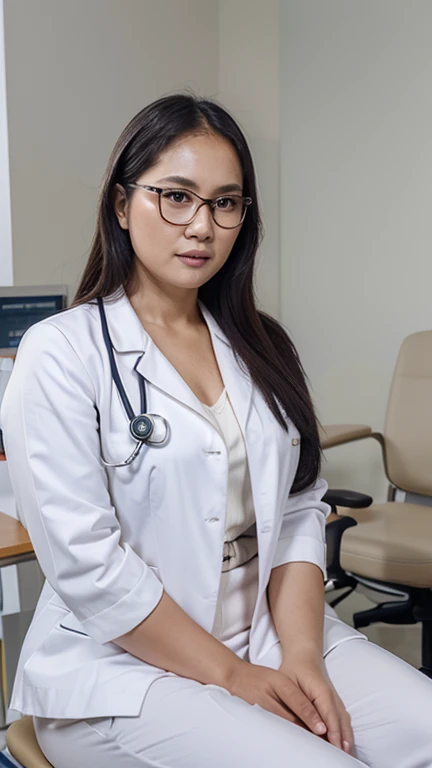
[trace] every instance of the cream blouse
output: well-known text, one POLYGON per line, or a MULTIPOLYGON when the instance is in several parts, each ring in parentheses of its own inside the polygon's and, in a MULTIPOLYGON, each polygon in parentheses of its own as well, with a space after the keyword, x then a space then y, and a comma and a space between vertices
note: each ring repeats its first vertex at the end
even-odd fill
POLYGON ((257 541, 256 536, 242 536, 255 522, 255 515, 245 441, 225 388, 216 403, 212 407, 202 404, 212 422, 223 438, 228 452, 228 485, 226 518, 224 540, 224 559, 222 565, 222 571, 226 571, 243 564, 252 558, 257 552, 257 541))

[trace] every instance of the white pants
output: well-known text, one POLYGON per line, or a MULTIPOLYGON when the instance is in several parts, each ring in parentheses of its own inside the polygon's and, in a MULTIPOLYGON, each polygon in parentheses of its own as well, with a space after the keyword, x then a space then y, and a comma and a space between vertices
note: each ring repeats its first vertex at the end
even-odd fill
MULTIPOLYGON (((350 757, 321 738, 256 705, 252 706, 218 685, 207 685, 175 675, 155 680, 150 687, 139 715, 135 717, 106 717, 77 720, 34 718, 37 739, 47 758, 55 768, 220 768, 331 768, 346 768, 365 765, 375 768, 432 768, 432 681, 403 661, 365 639, 355 638, 341 643, 327 654, 324 665, 350 716, 354 734, 356 758, 350 757)), ((240 657, 248 659, 248 633, 256 598, 258 557, 245 565, 223 574, 213 633, 240 657)), ((260 660, 260 664, 277 670, 281 660, 280 646, 276 643, 260 660)))

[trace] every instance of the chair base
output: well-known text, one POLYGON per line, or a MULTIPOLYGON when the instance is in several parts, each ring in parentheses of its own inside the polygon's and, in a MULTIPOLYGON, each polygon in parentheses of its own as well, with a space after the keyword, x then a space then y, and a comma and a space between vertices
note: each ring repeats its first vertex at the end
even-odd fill
MULTIPOLYGON (((373 608, 355 613, 353 617, 354 628, 359 629, 368 626, 373 623, 380 622, 397 625, 406 624, 415 624, 421 621, 422 627, 422 663, 420 671, 432 679, 432 590, 401 586, 401 590, 407 594, 407 599, 399 601, 385 602, 380 604, 373 608)), ((388 585, 381 583, 385 586, 395 586, 394 584, 388 585)))

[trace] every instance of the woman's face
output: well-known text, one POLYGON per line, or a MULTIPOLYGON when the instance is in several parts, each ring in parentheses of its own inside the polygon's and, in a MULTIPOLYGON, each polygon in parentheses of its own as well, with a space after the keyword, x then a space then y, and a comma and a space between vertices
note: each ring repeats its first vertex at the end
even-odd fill
MULTIPOLYGON (((136 188, 127 203, 121 185, 117 185, 114 202, 115 211, 120 225, 124 230, 128 228, 135 256, 135 270, 140 283, 150 280, 180 288, 196 290, 213 276, 227 260, 241 228, 223 229, 214 222, 208 204, 200 207, 193 220, 188 225, 177 225, 166 222, 160 215, 158 193, 136 188), (181 260, 178 256, 194 250, 208 257, 201 266, 190 265, 181 260)), ((180 188, 190 190, 208 199, 228 193, 227 185, 231 194, 243 195, 242 172, 237 154, 231 144, 220 136, 211 133, 184 137, 162 153, 156 164, 142 174, 135 182, 165 188, 180 188)))

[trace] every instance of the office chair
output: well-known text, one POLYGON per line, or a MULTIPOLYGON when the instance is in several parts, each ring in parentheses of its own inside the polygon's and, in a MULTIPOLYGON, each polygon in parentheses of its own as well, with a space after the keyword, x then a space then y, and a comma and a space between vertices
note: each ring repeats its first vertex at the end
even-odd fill
POLYGON ((374 504, 371 497, 350 491, 329 490, 323 499, 333 508, 327 525, 328 561, 326 590, 347 588, 346 592, 330 603, 334 607, 360 584, 379 592, 401 599, 384 602, 371 609, 354 613, 353 626, 358 629, 379 621, 391 624, 407 624, 422 623, 422 672, 432 679, 432 499, 432 369, 432 330, 409 335, 401 345, 391 385, 383 433, 372 432, 370 427, 357 425, 322 427, 321 444, 325 448, 371 437, 380 442, 385 472, 390 484, 387 503, 374 504), (396 500, 400 491, 405 492, 405 501, 396 500))
POLYGON ((6 748, 0 752, 0 764, 1 768, 53 768, 41 751, 36 739, 33 724, 33 720, 31 716, 26 716, 12 723, 8 728, 6 732, 6 748))

